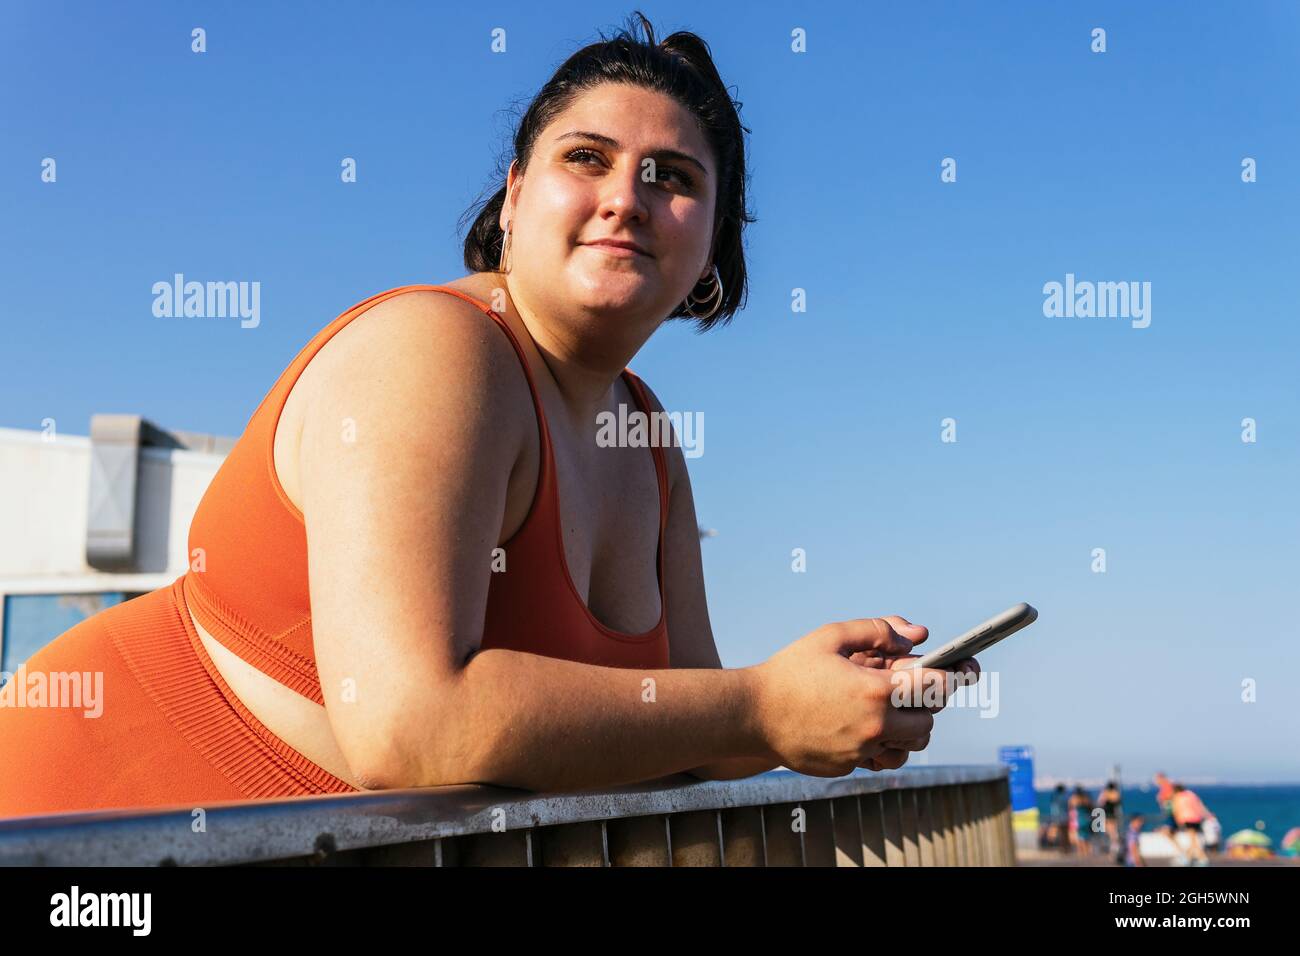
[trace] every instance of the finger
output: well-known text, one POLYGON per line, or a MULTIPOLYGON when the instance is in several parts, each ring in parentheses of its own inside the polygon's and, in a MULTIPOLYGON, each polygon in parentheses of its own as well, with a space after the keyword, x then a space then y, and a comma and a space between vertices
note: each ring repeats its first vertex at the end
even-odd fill
POLYGON ((889 623, 880 618, 868 618, 838 622, 824 626, 822 640, 842 655, 848 656, 854 653, 875 651, 884 655, 893 656, 910 653, 913 645, 911 641, 898 634, 889 623))
POLYGON ((877 772, 883 770, 900 768, 908 759, 909 753, 904 750, 888 748, 884 750, 879 754, 869 759, 859 766, 877 772))
POLYGON ((899 741, 916 739, 926 737, 932 732, 935 718, 935 712, 927 708, 901 707, 890 706, 887 710, 881 730, 877 738, 880 741, 899 741))
POLYGON ((931 737, 930 733, 923 736, 904 740, 889 740, 881 742, 883 746, 889 749, 893 749, 913 752, 924 750, 929 744, 931 737))
POLYGON ((896 666, 890 675, 891 691, 891 702, 898 708, 921 708, 938 710, 946 706, 955 683, 951 673, 942 669, 896 666))
POLYGON ((907 740, 919 740, 928 738, 933 730, 934 715, 928 711, 915 709, 908 711, 896 711, 887 719, 885 727, 880 736, 880 740, 896 743, 907 740))
POLYGON ((975 659, 971 658, 960 662, 954 668, 954 687, 966 687, 974 685, 980 680, 981 670, 975 659))
POLYGON ((850 661, 861 666, 880 669, 894 669, 906 667, 908 662, 920 659, 920 655, 913 654, 889 655, 876 650, 854 652, 850 657, 850 661))
POLYGON ((928 629, 924 626, 910 623, 906 618, 898 615, 889 615, 884 618, 897 632, 910 640, 914 645, 924 642, 928 636, 928 629))
POLYGON ((892 659, 884 656, 879 651, 862 651, 856 652, 849 657, 850 661, 860 666, 871 668, 880 669, 886 668, 892 659))
MULTIPOLYGON (((948 668, 941 668, 935 669, 955 673, 969 673, 974 675, 974 679, 978 679, 981 669, 975 658, 967 658, 952 665, 948 668)), ((913 654, 889 658, 889 664, 892 669, 906 669, 911 667, 911 662, 919 659, 921 655, 913 654)))

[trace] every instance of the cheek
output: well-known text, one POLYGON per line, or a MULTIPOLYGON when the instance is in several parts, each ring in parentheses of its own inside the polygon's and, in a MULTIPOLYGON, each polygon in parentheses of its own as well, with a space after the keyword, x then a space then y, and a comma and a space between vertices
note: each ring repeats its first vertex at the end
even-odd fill
POLYGON ((672 239, 670 248, 680 252, 683 258, 695 259, 704 254, 710 242, 711 208, 695 200, 678 199, 668 204, 664 218, 665 230, 672 239))
POLYGON ((591 191, 576 177, 556 176, 545 177, 532 192, 527 212, 533 222, 545 225, 537 234, 541 242, 550 242, 562 237, 571 242, 581 234, 582 226, 591 216, 594 205, 591 191))

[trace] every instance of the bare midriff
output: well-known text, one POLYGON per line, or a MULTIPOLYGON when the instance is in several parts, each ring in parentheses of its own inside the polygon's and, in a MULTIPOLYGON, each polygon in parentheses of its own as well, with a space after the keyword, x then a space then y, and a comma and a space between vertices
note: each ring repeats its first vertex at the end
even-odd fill
POLYGON ((187 612, 214 666, 239 700, 268 730, 290 747, 328 772, 360 789, 334 737, 326 709, 255 668, 229 650, 207 631, 187 608, 187 612))

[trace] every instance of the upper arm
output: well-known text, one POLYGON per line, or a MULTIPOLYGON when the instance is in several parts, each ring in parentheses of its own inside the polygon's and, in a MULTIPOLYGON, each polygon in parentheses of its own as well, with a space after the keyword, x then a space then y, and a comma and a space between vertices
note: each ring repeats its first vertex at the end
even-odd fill
MULTIPOLYGON (((664 559, 666 617, 670 646, 670 667, 718 668, 722 666, 711 630, 705 590, 698 523, 686 460, 680 445, 674 444, 664 449, 670 488, 668 521, 665 532, 664 559)), ((662 403, 647 385, 646 390, 652 411, 663 411, 662 403)))
POLYGON ((531 400, 510 343, 490 319, 458 298, 433 292, 402 294, 378 304, 339 331, 349 339, 312 360, 325 362, 304 416, 299 456, 315 655, 329 718, 341 751, 359 778, 374 781, 403 764, 396 732, 412 714, 437 714, 463 663, 481 641, 490 574, 490 559, 501 529, 510 473, 522 447, 527 422, 520 414, 520 391, 531 415, 531 400))

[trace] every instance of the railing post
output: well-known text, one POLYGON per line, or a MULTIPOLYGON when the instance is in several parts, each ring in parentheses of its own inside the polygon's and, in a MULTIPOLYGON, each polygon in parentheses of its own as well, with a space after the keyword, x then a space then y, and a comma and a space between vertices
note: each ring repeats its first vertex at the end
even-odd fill
POLYGON ((803 804, 806 814, 806 828, 803 835, 804 851, 804 865, 811 867, 830 867, 838 865, 831 800, 813 800, 803 804))
POLYGON ((601 822, 589 823, 585 822, 549 827, 540 835, 541 855, 540 865, 544 867, 573 867, 577 866, 600 867, 605 865, 605 843, 601 822))
POLYGON ((1011 807, 1009 780, 1004 780, 997 783, 1001 804, 1001 837, 1004 847, 1004 861, 1006 866, 1013 866, 1017 865, 1012 805, 1011 807))
POLYGON ((672 866, 722 867, 722 848, 719 836, 716 811, 699 811, 695 812, 674 814, 668 817, 671 832, 672 866))
POLYGON ((916 790, 919 825, 919 841, 921 865, 927 867, 932 867, 936 865, 936 856, 935 837, 936 829, 932 796, 932 787, 921 787, 916 790))
POLYGON ((954 867, 959 865, 957 833, 954 820, 954 799, 952 786, 943 786, 938 789, 937 795, 940 805, 943 824, 943 841, 945 848, 945 865, 954 867))
POLYGON ((739 807, 719 811, 722 840, 724 865, 728 867, 760 867, 766 865, 764 843, 762 810, 758 807, 739 807))
POLYGON ((796 867, 804 865, 804 856, 802 834, 793 828, 795 813, 799 805, 792 803, 779 803, 762 807, 768 866, 796 867))
POLYGON ((607 846, 611 866, 668 866, 672 865, 668 832, 668 820, 666 816, 654 815, 650 816, 619 818, 606 821, 607 846))
POLYGON ((986 812, 983 788, 977 784, 968 784, 967 788, 971 798, 969 805, 972 816, 971 832, 975 845, 975 865, 980 867, 989 866, 987 839, 985 833, 984 821, 986 817, 986 812))
POLYGON ((993 796, 990 784, 986 783, 977 784, 980 788, 983 807, 983 814, 982 825, 986 850, 984 858, 986 867, 999 865, 996 835, 993 816, 993 796))
POLYGON ((863 866, 863 833, 857 796, 836 798, 830 802, 834 828, 837 866, 859 867, 863 866))
POLYGON ((863 859, 865 866, 882 867, 887 865, 886 847, 882 800, 883 794, 879 793, 865 794, 858 797, 859 813, 862 825, 863 859))
POLYGON ((901 816, 901 804, 898 790, 890 789, 882 792, 882 802, 887 866, 895 867, 907 865, 903 841, 903 830, 901 816))
POLYGON ((921 865, 921 861, 918 840, 919 823, 918 819, 917 792, 915 788, 906 788, 898 790, 900 800, 905 860, 905 865, 911 867, 917 867, 921 865))
POLYGON ((972 813, 969 796, 965 785, 959 783, 953 787, 956 811, 956 824, 958 833, 960 865, 966 867, 978 866, 978 862, 972 830, 972 813))

